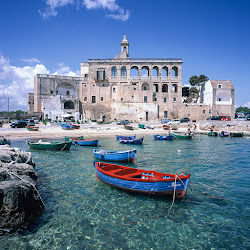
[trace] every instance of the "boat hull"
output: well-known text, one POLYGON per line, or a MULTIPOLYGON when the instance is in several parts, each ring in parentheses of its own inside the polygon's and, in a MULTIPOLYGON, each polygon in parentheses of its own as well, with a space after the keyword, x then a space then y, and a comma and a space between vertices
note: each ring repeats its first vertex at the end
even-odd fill
POLYGON ((136 138, 136 136, 124 136, 116 135, 116 139, 118 140, 122 139, 131 140, 136 138))
POLYGON ((174 140, 174 135, 154 135, 154 139, 157 140, 174 140))
POLYGON ((71 125, 66 123, 60 123, 62 129, 68 130, 72 130, 75 128, 71 125))
POLYGON ((142 144, 144 139, 143 137, 141 138, 137 138, 129 140, 125 139, 120 139, 120 143, 125 144, 142 144))
POLYGON ((84 139, 84 137, 83 136, 75 137, 71 137, 65 136, 64 139, 65 137, 65 141, 76 140, 80 139, 84 139))
POLYGON ((209 131, 208 136, 216 136, 214 137, 218 136, 218 133, 216 132, 210 132, 209 131))
POLYGON ((29 148, 40 150, 53 150, 58 151, 69 150, 72 144, 71 140, 70 142, 60 142, 44 143, 40 143, 28 142, 28 145, 31 147, 29 148))
POLYGON ((186 135, 178 134, 174 134, 175 139, 179 139, 190 140, 192 139, 192 135, 186 135))
POLYGON ((90 139, 85 139, 87 140, 83 139, 79 139, 77 140, 73 140, 75 144, 77 144, 81 146, 98 146, 99 144, 99 139, 94 140, 90 139))
POLYGON ((124 125, 124 128, 127 130, 134 130, 134 128, 132 126, 124 125))
MULTIPOLYGON (((126 191, 144 194, 158 196, 172 196, 175 191, 176 198, 180 198, 184 196, 186 192, 190 176, 189 174, 185 179, 176 179, 176 185, 174 179, 169 180, 167 179, 160 181, 157 179, 152 178, 152 179, 129 180, 126 178, 117 178, 105 173, 99 169, 97 161, 94 164, 96 171, 97 178, 110 185, 124 190, 126 191)), ((118 165, 110 164, 116 166, 118 165)), ((136 169, 133 170, 136 171, 136 169)), ((99 163, 102 164, 104 163, 99 163)), ((133 168, 128 168, 131 169, 133 168)))
POLYGON ((230 137, 243 137, 243 132, 231 132, 230 135, 230 137))
POLYGON ((38 131, 39 129, 39 127, 37 126, 28 126, 26 127, 28 131, 38 131))
POLYGON ((132 162, 135 160, 136 156, 137 149, 126 151, 112 151, 95 149, 94 148, 93 153, 95 157, 96 158, 101 160, 110 161, 117 161, 132 162))

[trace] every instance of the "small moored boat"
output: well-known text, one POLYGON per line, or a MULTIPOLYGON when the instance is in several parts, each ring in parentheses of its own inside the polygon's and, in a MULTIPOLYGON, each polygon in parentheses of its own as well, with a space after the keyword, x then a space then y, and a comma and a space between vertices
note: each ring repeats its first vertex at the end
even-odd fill
POLYGON ((69 125, 73 127, 73 129, 80 129, 80 125, 72 124, 70 123, 69 125))
POLYGON ((27 126, 27 128, 26 126, 27 130, 32 131, 38 131, 39 130, 39 126, 27 126))
POLYGON ((146 128, 145 124, 138 124, 138 127, 142 129, 146 129, 146 128))
POLYGON ((97 139, 83 139, 71 140, 76 144, 77 144, 81 146, 98 146, 99 144, 99 138, 97 139))
POLYGON ((123 189, 127 191, 140 193, 152 195, 168 195, 172 196, 175 192, 176 197, 179 198, 185 196, 185 195, 190 177, 190 173, 185 177, 184 172, 180 175, 169 174, 165 173, 161 173, 156 171, 144 170, 113 164, 101 162, 93 162, 96 172, 97 178, 110 185, 123 189))
POLYGON ((127 139, 121 138, 123 139, 118 140, 121 142, 119 143, 128 144, 142 144, 144 139, 144 137, 140 137, 142 138, 127 139))
POLYGON ((136 156, 137 148, 133 150, 122 151, 104 150, 97 149, 93 149, 93 153, 96 158, 101 160, 110 161, 123 161, 132 162, 135 160, 136 156))
POLYGON ((62 128, 63 129, 68 130, 72 130, 75 128, 73 126, 69 124, 64 122, 60 122, 60 124, 62 128))
POLYGON ((222 137, 228 137, 230 133, 226 131, 223 131, 219 133, 219 136, 222 137))
POLYGON ((124 125, 124 128, 127 130, 134 130, 134 128, 132 126, 128 125, 124 125))
POLYGON ((174 138, 177 139, 184 139, 188 140, 192 139, 192 134, 186 133, 174 133, 174 138))
POLYGON ((168 125, 163 125, 163 129, 166 130, 170 130, 170 126, 168 125))
POLYGON ((69 150, 72 144, 72 142, 71 141, 67 142, 44 142, 40 140, 37 142, 27 142, 30 148, 34 149, 43 150, 54 150, 58 151, 69 150))
POLYGON ((230 137, 243 137, 243 132, 230 132, 230 137))
POLYGON ((132 136, 128 136, 116 135, 116 139, 118 140, 123 139, 132 140, 130 139, 135 139, 136 137, 136 135, 132 136))
POLYGON ((154 139, 157 140, 174 140, 174 135, 168 134, 166 135, 154 135, 154 139))
POLYGON ((218 132, 212 131, 214 132, 210 132, 209 131, 208 136, 216 136, 214 137, 218 136, 218 132))
POLYGON ((77 137, 73 137, 65 136, 64 139, 65 137, 65 141, 76 140, 80 139, 84 139, 84 137, 82 136, 77 137))

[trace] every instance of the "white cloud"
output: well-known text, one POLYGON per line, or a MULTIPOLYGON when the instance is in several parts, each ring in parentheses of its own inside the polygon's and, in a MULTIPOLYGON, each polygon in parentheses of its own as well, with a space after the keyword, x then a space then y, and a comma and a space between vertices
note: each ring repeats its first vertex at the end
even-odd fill
MULTIPOLYGON (((112 12, 113 13, 107 14, 107 17, 123 21, 127 21, 130 16, 130 11, 126 10, 126 11, 116 3, 116 0, 82 0, 82 5, 86 7, 88 10, 101 8, 108 11, 112 12)), ((48 19, 48 18, 53 16, 57 16, 58 12, 57 9, 61 7, 64 7, 71 4, 75 4, 77 5, 77 9, 79 9, 79 6, 78 1, 80 0, 47 0, 46 3, 47 7, 44 12, 39 10, 39 12, 44 19, 48 19)))
POLYGON ((93 9, 100 8, 107 9, 111 11, 119 10, 121 8, 116 4, 116 0, 83 0, 83 4, 85 5, 87 9, 91 9, 95 8, 93 9))
POLYGON ((122 21, 127 21, 130 16, 130 11, 127 10, 125 13, 123 9, 120 13, 121 14, 108 14, 107 16, 114 19, 122 21))
POLYGON ((74 3, 74 0, 46 0, 47 8, 44 12, 40 11, 39 12, 44 19, 47 19, 52 16, 57 16, 58 13, 56 9, 60 7, 63 7, 74 3))
POLYGON ((246 107, 250 108, 250 102, 248 102, 246 103, 241 107, 246 107))
MULTIPOLYGON (((13 110, 21 109, 22 110, 27 110, 27 94, 30 92, 34 92, 34 76, 37 74, 51 74, 50 70, 46 69, 48 68, 42 64, 37 64, 33 66, 29 66, 19 67, 11 65, 9 60, 2 55, 0 55, 0 111, 7 110, 7 102, 8 96, 10 99, 10 109, 13 110)), ((58 75, 75 76, 80 76, 80 71, 74 72, 67 66, 62 63, 57 65, 58 69, 52 74, 58 75)))
POLYGON ((30 58, 28 59, 20 59, 24 62, 32 64, 35 63, 40 63, 40 61, 36 58, 30 58))

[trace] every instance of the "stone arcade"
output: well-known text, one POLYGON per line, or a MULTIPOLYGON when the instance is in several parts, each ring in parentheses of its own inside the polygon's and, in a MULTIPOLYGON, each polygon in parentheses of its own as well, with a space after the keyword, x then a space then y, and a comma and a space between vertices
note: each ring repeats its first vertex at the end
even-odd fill
POLYGON ((29 113, 38 112, 44 113, 44 117, 53 119, 60 118, 64 114, 71 114, 77 119, 92 119, 96 120, 101 119, 106 121, 128 119, 134 121, 158 121, 163 118, 177 118, 188 117, 191 119, 204 119, 211 115, 228 115, 233 116, 234 110, 234 88, 231 81, 210 81, 201 86, 201 91, 199 101, 195 104, 182 104, 182 59, 178 58, 129 58, 129 44, 125 34, 121 43, 121 53, 117 55, 114 59, 90 59, 86 62, 81 63, 80 72, 80 77, 74 77, 51 75, 43 75, 39 74, 35 76, 34 85, 34 94, 29 92, 28 99, 28 109, 29 113))

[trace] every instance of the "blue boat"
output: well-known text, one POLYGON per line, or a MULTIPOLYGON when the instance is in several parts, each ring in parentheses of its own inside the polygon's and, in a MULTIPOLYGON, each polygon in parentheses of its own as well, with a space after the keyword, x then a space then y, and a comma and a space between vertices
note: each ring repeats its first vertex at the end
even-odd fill
POLYGON ((116 135, 117 140, 124 139, 129 140, 137 138, 136 137, 136 135, 132 136, 126 136, 116 135))
POLYGON ((69 124, 64 122, 60 122, 60 124, 62 128, 62 129, 69 130, 73 130, 74 128, 75 127, 69 124))
POLYGON ((73 140, 75 139, 71 140, 76 144, 82 146, 98 146, 99 144, 99 138, 97 139, 79 139, 73 140))
POLYGON ((171 134, 167 134, 169 135, 154 135, 154 139, 157 140, 174 140, 175 136, 171 134))
POLYGON ((121 151, 103 150, 97 149, 93 149, 93 153, 96 158, 101 160, 110 161, 121 161, 134 162, 134 161, 136 157, 137 148, 133 150, 121 151))
POLYGON ((190 173, 185 177, 184 172, 180 175, 174 174, 161 173, 156 171, 139 169, 113 164, 102 162, 93 162, 93 163, 96 170, 96 174, 99 179, 108 184, 122 189, 127 191, 140 193, 152 195, 168 195, 172 196, 175 192, 175 197, 178 198, 185 196, 189 181, 190 177, 190 173))
POLYGON ((142 138, 129 139, 125 139, 123 138, 119 140, 121 142, 119 143, 128 144, 142 144, 144 139, 144 137, 140 137, 142 138))
POLYGON ((219 133, 219 136, 222 137, 229 137, 230 133, 226 131, 223 131, 219 133))

